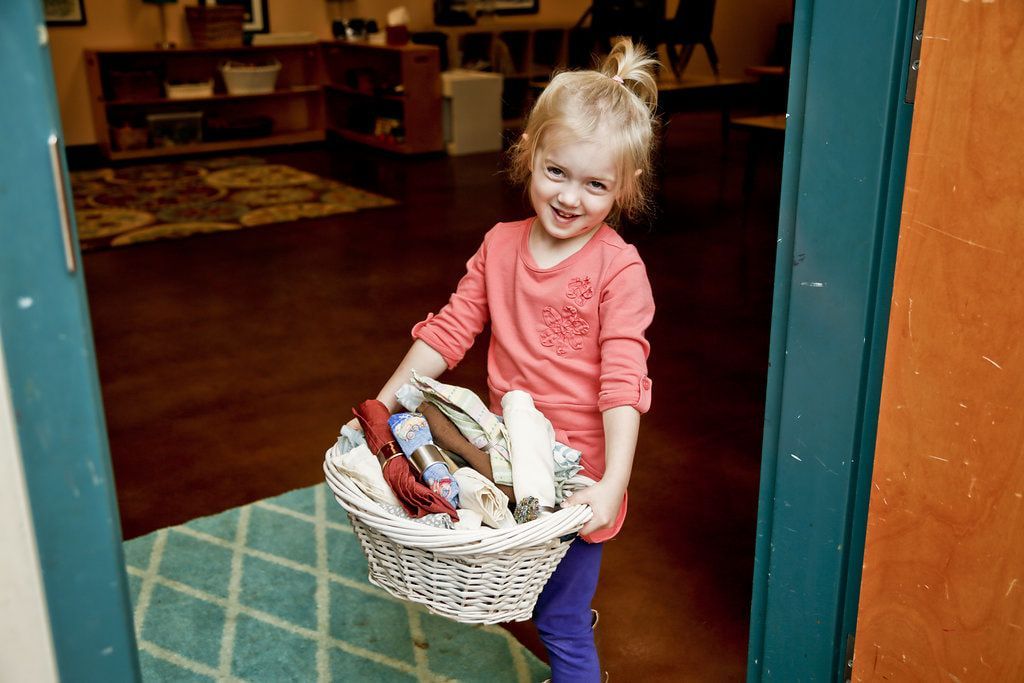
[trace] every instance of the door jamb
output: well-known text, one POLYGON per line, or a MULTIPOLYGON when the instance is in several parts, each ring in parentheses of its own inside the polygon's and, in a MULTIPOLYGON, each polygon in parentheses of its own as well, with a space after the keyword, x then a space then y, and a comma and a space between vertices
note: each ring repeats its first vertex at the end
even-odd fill
POLYGON ((747 681, 843 680, 847 633, 854 633, 882 373, 912 111, 904 101, 915 0, 899 0, 891 5, 798 0, 795 6, 791 76, 781 198, 753 586, 747 681))

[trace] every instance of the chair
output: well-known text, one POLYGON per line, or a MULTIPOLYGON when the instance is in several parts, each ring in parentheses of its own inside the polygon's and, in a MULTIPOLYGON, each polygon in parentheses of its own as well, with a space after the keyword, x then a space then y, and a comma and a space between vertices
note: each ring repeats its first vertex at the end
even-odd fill
POLYGON ((670 20, 666 19, 666 0, 594 0, 574 26, 574 33, 580 33, 586 20, 590 18, 590 27, 586 37, 589 45, 576 47, 571 53, 591 52, 608 53, 612 37, 627 36, 655 51, 662 44, 666 45, 670 65, 676 79, 680 80, 696 46, 701 45, 706 50, 714 75, 719 76, 719 60, 711 36, 715 4, 715 0, 680 0, 674 17, 670 20))
POLYGON ((688 64, 697 45, 703 46, 707 54, 714 76, 719 77, 719 60, 711 37, 715 5, 715 0, 680 0, 675 17, 666 23, 660 42, 665 43, 671 69, 677 80, 681 79, 683 73, 688 64))
POLYGON ((576 50, 589 53, 607 54, 610 49, 612 37, 626 36, 652 50, 657 48, 665 18, 665 0, 594 0, 571 30, 579 36, 586 36, 590 46, 579 45, 576 50), (590 25, 588 32, 582 32, 584 24, 589 17, 590 25))

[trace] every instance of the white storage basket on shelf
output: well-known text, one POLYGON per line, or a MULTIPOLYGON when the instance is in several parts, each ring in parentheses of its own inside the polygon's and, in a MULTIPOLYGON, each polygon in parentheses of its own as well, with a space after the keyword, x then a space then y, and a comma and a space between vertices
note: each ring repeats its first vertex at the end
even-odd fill
POLYGON ((276 59, 266 64, 248 64, 229 61, 220 65, 220 70, 228 95, 261 94, 271 93, 274 91, 277 78, 282 66, 276 59))
POLYGON ((328 451, 324 466, 327 483, 338 502, 346 511, 368 561, 370 582, 399 598, 423 604, 432 612, 461 622, 491 624, 529 619, 541 591, 567 550, 574 536, 592 516, 588 506, 574 506, 562 509, 533 521, 507 529, 452 530, 437 528, 390 514, 369 498, 346 476, 338 472, 330 461, 330 456, 338 451, 336 446, 328 451))
POLYGON ((213 96, 214 86, 213 78, 200 82, 191 82, 181 83, 165 82, 165 91, 167 99, 184 99, 207 98, 213 96))

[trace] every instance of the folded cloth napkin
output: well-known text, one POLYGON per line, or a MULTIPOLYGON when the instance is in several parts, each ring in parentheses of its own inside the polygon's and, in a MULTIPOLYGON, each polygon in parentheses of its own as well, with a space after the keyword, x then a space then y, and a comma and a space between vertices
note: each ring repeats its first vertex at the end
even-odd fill
MULTIPOLYGON (((490 457, 467 440, 451 420, 432 403, 425 401, 419 405, 420 412, 427 421, 435 442, 438 446, 459 456, 471 467, 480 473, 489 480, 493 482, 493 474, 490 457)), ((509 497, 513 497, 513 490, 511 486, 499 484, 498 488, 509 497)))
MULTIPOLYGON (((367 497, 379 504, 389 513, 404 519, 408 519, 434 527, 452 529, 454 525, 449 515, 445 513, 428 514, 419 518, 414 518, 407 512, 384 479, 379 462, 365 444, 365 440, 360 438, 362 443, 346 451, 341 448, 340 444, 330 449, 328 457, 331 465, 340 473, 349 477, 367 497)), ((347 428, 361 437, 361 432, 347 428)))
POLYGON ((567 484, 582 471, 581 458, 581 452, 555 440, 552 453, 554 464, 554 472, 556 487, 556 503, 561 504, 568 495, 566 488, 567 484))
POLYGON ((480 529, 482 522, 482 516, 477 512, 473 510, 459 507, 458 511, 460 519, 454 526, 455 529, 462 530, 471 530, 480 529))
POLYGON ((445 498, 453 507, 458 508, 459 504, 458 500, 459 490, 457 482, 450 476, 453 470, 445 459, 441 451, 434 442, 428 422, 422 414, 414 412, 401 412, 391 415, 388 422, 391 430, 406 456, 418 472, 423 482, 429 486, 431 490, 445 498))
POLYGON ((366 440, 364 435, 361 431, 354 429, 346 424, 341 429, 337 442, 340 452, 345 453, 350 451, 360 445, 366 445, 366 440))
POLYGON ((401 386, 396 392, 395 396, 399 403, 409 412, 417 412, 424 399, 423 393, 418 389, 407 383, 401 386))
POLYGON ((499 417, 488 410, 479 397, 470 390, 452 385, 448 385, 428 377, 424 377, 413 371, 411 385, 423 393, 423 400, 433 404, 452 421, 462 434, 477 448, 487 453, 491 460, 493 479, 496 483, 512 485, 508 434, 499 417))
POLYGON ((568 498, 573 494, 584 488, 594 485, 596 481, 586 475, 578 474, 566 481, 563 488, 566 499, 568 498))
POLYGON ((430 513, 449 513, 456 522, 458 518, 455 508, 441 496, 435 493, 416 479, 412 472, 410 464, 395 441, 388 424, 390 412, 384 404, 376 400, 368 400, 360 404, 353 412, 361 425, 369 448, 382 464, 384 478, 402 504, 412 517, 418 518, 430 513))
POLYGON ((553 453, 554 445, 554 430, 551 424, 535 406, 532 397, 524 391, 513 390, 506 393, 501 400, 506 428, 510 436, 513 485, 516 501, 529 497, 536 498, 540 509, 553 508, 556 503, 556 490, 553 453))
POLYGON ((349 477, 364 494, 375 502, 388 506, 401 506, 400 502, 384 478, 378 460, 364 443, 346 452, 342 452, 340 447, 334 447, 329 458, 330 462, 338 472, 349 477))
POLYGON ((515 523, 508 508, 509 501, 508 497, 480 473, 472 468, 464 467, 456 470, 453 475, 460 485, 460 509, 471 510, 480 514, 483 524, 497 529, 514 527, 515 523))

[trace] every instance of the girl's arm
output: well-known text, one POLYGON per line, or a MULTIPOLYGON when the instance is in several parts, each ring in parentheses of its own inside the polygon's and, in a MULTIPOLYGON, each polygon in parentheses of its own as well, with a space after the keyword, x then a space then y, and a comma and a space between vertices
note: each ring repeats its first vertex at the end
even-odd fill
POLYGON ((586 504, 592 506, 593 516, 579 533, 587 535, 612 526, 617 518, 630 477, 639 428, 640 414, 634 407, 626 405, 607 409, 603 413, 606 467, 604 476, 598 483, 575 493, 566 501, 566 505, 586 504))
POLYGON ((419 375, 437 379, 447 367, 447 363, 442 355, 422 340, 416 339, 407 353, 393 374, 381 389, 376 398, 387 406, 390 411, 394 412, 398 405, 395 393, 402 385, 409 382, 414 368, 419 375))
MULTIPOLYGON (((391 377, 381 389, 376 398, 388 407, 390 412, 395 412, 398 404, 395 394, 400 387, 409 381, 413 368, 419 375, 437 379, 447 367, 446 361, 438 352, 420 339, 416 339, 407 353, 391 377)), ((348 427, 361 431, 358 419, 354 418, 347 423, 348 427)))

